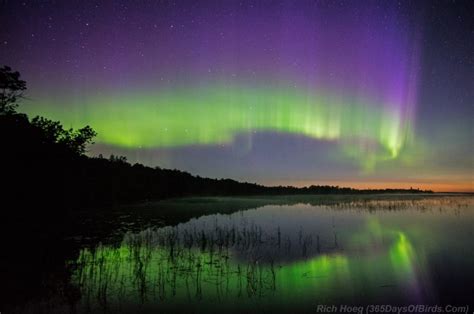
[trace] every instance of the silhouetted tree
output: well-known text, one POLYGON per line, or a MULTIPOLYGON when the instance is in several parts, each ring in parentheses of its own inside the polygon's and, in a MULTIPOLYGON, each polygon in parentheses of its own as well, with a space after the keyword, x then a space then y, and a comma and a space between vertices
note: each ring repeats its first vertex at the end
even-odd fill
POLYGON ((15 113, 18 105, 17 102, 18 99, 23 97, 26 89, 26 82, 20 79, 20 73, 16 71, 14 73, 11 68, 6 66, 0 68, 0 114, 10 114, 15 113))
POLYGON ((126 164, 127 162, 127 158, 124 156, 116 156, 112 154, 113 155, 110 155, 109 161, 112 162, 117 163, 121 163, 126 164))
POLYGON ((87 144, 93 144, 92 140, 97 134, 89 125, 77 130, 71 128, 67 130, 64 129, 60 122, 51 120, 43 117, 38 116, 32 119, 31 123, 35 126, 43 131, 45 141, 65 146, 72 152, 79 155, 83 155, 86 151, 87 144))

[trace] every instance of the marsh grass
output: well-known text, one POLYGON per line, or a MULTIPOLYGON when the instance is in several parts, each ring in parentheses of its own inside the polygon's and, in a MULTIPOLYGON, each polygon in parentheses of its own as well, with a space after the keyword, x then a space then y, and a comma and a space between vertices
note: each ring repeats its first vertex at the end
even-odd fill
MULTIPOLYGON (((269 229, 243 219, 231 223, 223 224, 216 220, 205 227, 194 224, 183 224, 158 228, 150 228, 137 233, 127 233, 119 245, 100 245, 94 248, 87 248, 82 250, 78 259, 70 265, 75 269, 73 281, 80 289, 83 299, 82 304, 89 311, 115 311, 130 304, 146 304, 152 302, 166 304, 181 304, 185 302, 205 302, 210 303, 228 300, 247 300, 263 298, 275 294, 279 287, 278 279, 280 270, 293 262, 340 252, 349 253, 344 240, 339 237, 334 220, 329 227, 332 237, 320 230, 305 230, 301 227, 292 235, 284 232, 282 226, 277 225, 269 229)), ((392 199, 362 199, 319 205, 319 209, 331 211, 363 211, 367 212, 416 210, 422 212, 436 212, 449 210, 455 214, 463 209, 474 206, 472 198, 437 197, 439 198, 392 199)), ((322 280, 317 276, 305 273, 301 277, 322 280)))

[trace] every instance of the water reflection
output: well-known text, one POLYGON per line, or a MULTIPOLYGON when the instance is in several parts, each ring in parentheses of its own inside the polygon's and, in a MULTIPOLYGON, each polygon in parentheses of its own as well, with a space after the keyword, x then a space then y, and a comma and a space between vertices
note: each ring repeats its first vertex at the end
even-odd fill
MULTIPOLYGON (((454 240, 463 247, 472 249, 472 245, 466 237, 456 238, 456 232, 468 232, 473 221, 472 199, 466 198, 455 200, 431 200, 352 203, 339 206, 313 206, 302 204, 287 206, 266 206, 229 215, 213 215, 201 217, 173 227, 151 228, 141 232, 127 234, 119 246, 103 246, 82 250, 74 266, 73 283, 80 288, 82 297, 78 308, 79 312, 152 312, 158 310, 189 310, 206 312, 210 309, 217 311, 222 308, 238 311, 258 310, 262 308, 280 310, 297 309, 312 310, 318 304, 344 303, 349 304, 379 303, 394 304, 437 304, 440 282, 432 283, 438 269, 432 267, 438 254, 449 260, 454 240), (441 227, 445 233, 437 233, 441 227)), ((472 255, 465 254, 463 261, 474 262, 472 255)), ((467 276, 473 277, 469 268, 467 276)))

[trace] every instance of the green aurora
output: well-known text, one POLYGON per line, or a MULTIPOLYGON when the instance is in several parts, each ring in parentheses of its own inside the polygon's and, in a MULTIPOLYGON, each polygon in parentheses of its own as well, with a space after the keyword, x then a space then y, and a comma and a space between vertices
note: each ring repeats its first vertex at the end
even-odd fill
POLYGON ((168 148, 197 145, 214 145, 231 144, 237 135, 259 132, 272 132, 294 134, 326 141, 335 141, 340 144, 341 150, 346 156, 358 159, 365 169, 370 169, 378 161, 396 159, 413 136, 411 114, 403 111, 398 106, 378 104, 368 99, 340 96, 333 93, 313 92, 291 88, 235 86, 231 88, 221 85, 207 85, 200 88, 186 88, 161 90, 154 92, 127 92, 93 96, 72 101, 72 105, 64 109, 57 105, 60 100, 46 98, 38 105, 25 106, 29 114, 41 114, 64 122, 66 126, 77 127, 88 124, 98 132, 97 142, 124 148, 168 148))
POLYGON ((241 307, 252 306, 256 297, 265 299, 268 306, 278 304, 293 308, 310 301, 317 295, 319 300, 335 301, 336 296, 349 299, 366 289, 377 296, 381 278, 400 287, 404 287, 412 297, 416 298, 419 283, 418 272, 424 260, 417 255, 407 235, 401 231, 381 226, 378 220, 371 219, 362 233, 355 234, 352 243, 342 252, 325 253, 304 259, 283 263, 277 261, 273 264, 239 260, 231 255, 227 256, 226 250, 214 251, 195 249, 181 251, 177 248, 150 246, 151 234, 135 237, 129 237, 119 248, 103 246, 94 251, 84 249, 77 262, 79 266, 74 276, 74 283, 80 287, 86 297, 83 305, 97 310, 97 300, 108 300, 110 308, 115 309, 146 300, 159 300, 154 306, 163 307, 177 305, 198 300, 203 307, 210 306, 215 302, 230 302, 237 297, 241 307), (383 247, 374 246, 374 239, 392 241, 383 247), (370 253, 363 257, 359 252, 370 253), (173 258, 170 254, 176 254, 173 258))

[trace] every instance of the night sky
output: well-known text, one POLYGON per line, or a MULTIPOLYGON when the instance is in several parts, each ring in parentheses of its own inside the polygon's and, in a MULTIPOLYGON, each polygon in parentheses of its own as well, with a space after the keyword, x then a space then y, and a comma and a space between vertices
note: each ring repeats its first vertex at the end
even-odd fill
POLYGON ((362 188, 415 187, 444 191, 474 191, 473 105, 474 99, 474 1, 194 1, 26 1, 0 0, 0 65, 7 65, 21 72, 28 85, 28 97, 19 110, 59 120, 67 127, 91 126, 99 133, 89 155, 125 155, 130 162, 183 170, 203 176, 234 179, 271 185, 290 185, 331 184, 362 188))

